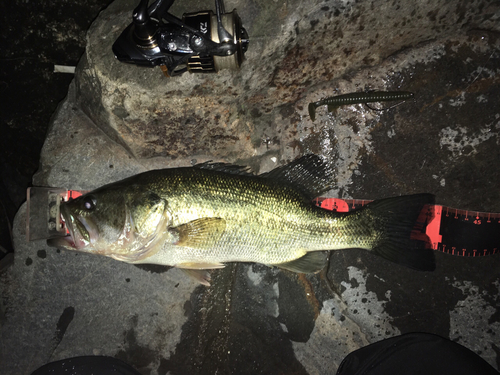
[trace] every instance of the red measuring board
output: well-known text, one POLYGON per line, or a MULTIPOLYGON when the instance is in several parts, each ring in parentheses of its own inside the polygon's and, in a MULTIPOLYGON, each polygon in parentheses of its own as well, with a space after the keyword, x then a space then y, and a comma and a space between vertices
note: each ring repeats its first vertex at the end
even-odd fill
POLYGON ((86 193, 86 191, 70 190, 68 190, 66 196, 64 197, 64 201, 67 201, 71 199, 74 199, 86 193))
MULTIPOLYGON (((436 205, 425 205, 418 219, 414 229, 415 233, 424 233, 430 238, 432 249, 452 255, 470 257, 482 256, 500 253, 500 213, 490 213, 462 210, 436 205)), ((323 208, 340 212, 348 212, 368 204, 371 200, 324 198, 315 198, 314 203, 323 208)))

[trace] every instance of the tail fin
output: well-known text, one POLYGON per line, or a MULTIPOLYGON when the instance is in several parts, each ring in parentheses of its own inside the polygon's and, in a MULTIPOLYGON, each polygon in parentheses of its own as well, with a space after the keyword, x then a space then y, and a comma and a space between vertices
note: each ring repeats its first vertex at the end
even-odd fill
POLYGON ((417 194, 377 200, 364 207, 364 209, 370 212, 374 221, 376 231, 381 234, 371 250, 376 254, 384 258, 399 264, 415 269, 425 271, 433 271, 435 267, 434 253, 432 249, 427 248, 430 242, 426 241, 416 240, 412 235, 412 231, 425 204, 434 204, 434 196, 430 194, 417 194))

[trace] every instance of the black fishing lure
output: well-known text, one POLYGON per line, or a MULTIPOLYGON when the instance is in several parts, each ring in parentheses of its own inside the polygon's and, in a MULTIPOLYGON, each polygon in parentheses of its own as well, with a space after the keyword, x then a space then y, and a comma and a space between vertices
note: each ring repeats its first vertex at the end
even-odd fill
POLYGON ((329 112, 332 112, 342 105, 358 104, 362 103, 363 104, 375 102, 401 101, 405 101, 414 97, 413 92, 401 91, 375 91, 371 92, 352 93, 326 98, 319 101, 310 103, 308 106, 308 110, 312 121, 315 121, 315 111, 318 106, 327 105, 329 112))

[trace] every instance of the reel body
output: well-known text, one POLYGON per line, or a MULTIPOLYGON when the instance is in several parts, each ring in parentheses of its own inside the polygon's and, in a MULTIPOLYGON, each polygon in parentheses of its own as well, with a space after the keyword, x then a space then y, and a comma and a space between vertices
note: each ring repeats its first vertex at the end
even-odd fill
POLYGON ((116 40, 112 48, 116 58, 123 62, 149 67, 160 66, 165 75, 169 77, 179 75, 187 71, 194 73, 217 72, 222 69, 238 70, 242 62, 249 43, 248 36, 235 9, 227 14, 221 1, 216 0, 216 14, 210 10, 187 13, 180 19, 167 12, 174 0, 156 0, 150 7, 147 0, 142 0, 133 13, 133 21, 116 40))

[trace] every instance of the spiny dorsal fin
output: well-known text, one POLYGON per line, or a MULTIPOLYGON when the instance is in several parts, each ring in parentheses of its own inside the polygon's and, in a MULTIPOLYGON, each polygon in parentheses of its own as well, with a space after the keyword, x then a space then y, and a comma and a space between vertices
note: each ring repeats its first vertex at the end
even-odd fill
POLYGON ((286 165, 276 168, 269 172, 259 175, 261 177, 271 179, 278 182, 285 183, 299 190, 311 200, 320 195, 320 194, 333 188, 333 175, 334 171, 332 166, 324 162, 320 156, 311 154, 299 158, 286 165))
POLYGON ((230 174, 246 176, 255 176, 251 171, 249 167, 247 166, 234 165, 229 163, 224 163, 220 162, 216 163, 212 163, 210 160, 206 162, 197 164, 192 167, 194 168, 203 169, 217 171, 226 173, 230 174))

